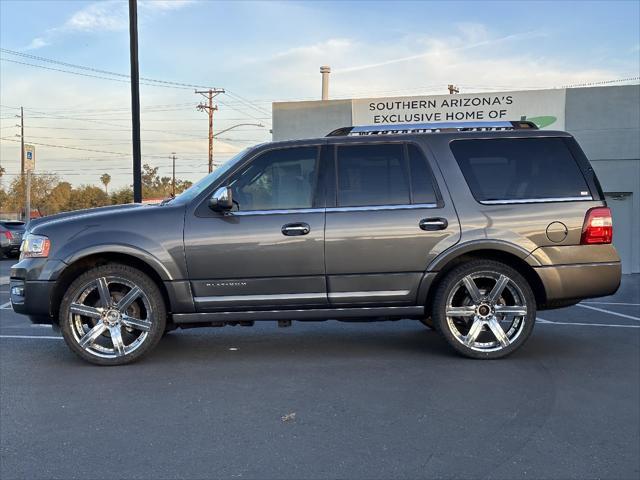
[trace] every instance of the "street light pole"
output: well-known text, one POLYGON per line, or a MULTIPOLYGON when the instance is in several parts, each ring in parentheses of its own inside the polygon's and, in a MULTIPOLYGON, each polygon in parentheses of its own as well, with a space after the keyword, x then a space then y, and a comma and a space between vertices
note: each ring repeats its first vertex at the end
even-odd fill
POLYGON ((238 127, 245 126, 249 126, 264 127, 264 125, 259 123, 240 123, 242 124, 237 124, 222 130, 218 132, 214 135, 212 135, 212 138, 215 138, 221 134, 238 127))
POLYGON ((140 121, 139 74, 138 49, 137 14, 137 0, 129 0, 129 15, 130 49, 131 81, 132 128, 133 158, 133 195, 135 203, 142 203, 142 198, 141 154, 140 121))

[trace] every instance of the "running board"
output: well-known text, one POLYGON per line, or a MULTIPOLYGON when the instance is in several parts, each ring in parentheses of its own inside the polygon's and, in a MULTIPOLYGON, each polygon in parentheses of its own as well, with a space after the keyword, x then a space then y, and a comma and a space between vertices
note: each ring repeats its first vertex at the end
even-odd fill
POLYGON ((396 306, 394 307, 369 307, 353 308, 278 310, 198 313, 172 314, 174 324, 236 321, 288 320, 320 320, 350 318, 383 317, 399 317, 424 316, 424 306, 396 306))

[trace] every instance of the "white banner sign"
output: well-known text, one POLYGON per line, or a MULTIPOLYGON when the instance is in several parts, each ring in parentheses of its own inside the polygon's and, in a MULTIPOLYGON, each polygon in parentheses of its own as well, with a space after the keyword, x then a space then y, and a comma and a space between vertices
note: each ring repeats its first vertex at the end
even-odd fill
POLYGON ((481 121, 504 120, 508 121, 527 120, 534 122, 540 128, 565 130, 565 89, 495 93, 464 94, 384 98, 352 99, 352 116, 354 125, 445 122, 458 121, 481 121))

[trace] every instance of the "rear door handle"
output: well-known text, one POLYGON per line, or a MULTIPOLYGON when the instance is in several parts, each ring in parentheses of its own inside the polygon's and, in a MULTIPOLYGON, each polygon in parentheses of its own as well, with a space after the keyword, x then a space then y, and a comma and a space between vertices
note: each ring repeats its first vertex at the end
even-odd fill
POLYGON ((444 218, 437 217, 439 218, 430 218, 422 219, 419 223, 420 229, 427 231, 432 231, 443 230, 448 227, 448 221, 444 218))
POLYGON ((281 230, 284 236, 296 236, 305 235, 310 232, 310 226, 306 223, 293 223, 289 224, 285 224, 281 230))

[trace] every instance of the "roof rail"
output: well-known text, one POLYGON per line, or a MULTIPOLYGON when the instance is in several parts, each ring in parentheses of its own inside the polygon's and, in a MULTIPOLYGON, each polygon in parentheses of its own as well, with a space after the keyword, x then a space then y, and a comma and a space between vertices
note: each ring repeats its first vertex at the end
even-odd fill
POLYGON ((327 135, 327 137, 336 136, 358 136, 392 134, 402 134, 425 133, 464 131, 498 131, 528 129, 539 129, 534 123, 529 121, 497 121, 493 122, 450 122, 428 123, 375 125, 362 126, 344 127, 334 130, 327 135))

